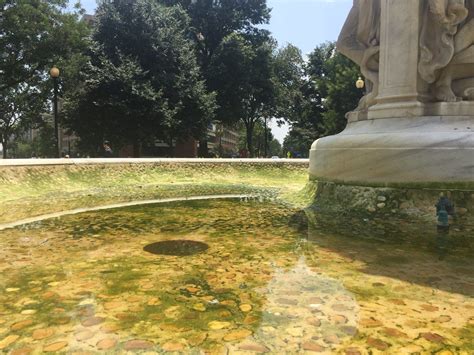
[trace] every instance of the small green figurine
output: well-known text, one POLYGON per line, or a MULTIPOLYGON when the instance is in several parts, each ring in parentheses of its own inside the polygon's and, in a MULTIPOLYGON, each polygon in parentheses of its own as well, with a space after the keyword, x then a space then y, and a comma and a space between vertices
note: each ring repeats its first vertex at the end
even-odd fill
POLYGON ((454 206, 448 197, 441 193, 439 201, 436 205, 437 217, 437 221, 438 231, 447 232, 449 231, 449 215, 454 217, 455 213, 454 206))

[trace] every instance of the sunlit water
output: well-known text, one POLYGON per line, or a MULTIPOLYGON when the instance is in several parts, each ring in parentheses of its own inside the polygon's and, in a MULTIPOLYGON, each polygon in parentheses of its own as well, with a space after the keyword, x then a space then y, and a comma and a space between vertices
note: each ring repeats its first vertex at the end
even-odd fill
POLYGON ((88 213, 40 222, 0 232, 0 352, 16 354, 41 353, 46 351, 104 353, 138 352, 227 353, 299 353, 310 352, 360 354, 377 353, 416 353, 471 354, 474 350, 474 276, 472 240, 468 233, 437 235, 435 226, 411 226, 387 225, 374 221, 325 217, 314 211, 299 211, 270 202, 242 201, 200 201, 136 207, 88 213), (151 243, 180 240, 175 256, 170 243, 165 243, 166 255, 153 254, 147 248, 151 243), (181 241, 201 242, 205 244, 185 243, 181 241), (196 249, 187 252, 187 244, 196 249))

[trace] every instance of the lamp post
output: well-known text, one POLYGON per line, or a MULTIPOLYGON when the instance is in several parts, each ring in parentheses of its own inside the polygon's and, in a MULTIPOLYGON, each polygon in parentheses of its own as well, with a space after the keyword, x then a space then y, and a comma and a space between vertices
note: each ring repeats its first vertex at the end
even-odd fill
POLYGON ((52 77, 54 86, 53 103, 54 128, 55 132, 55 149, 57 158, 60 158, 59 141, 59 135, 58 112, 58 104, 57 100, 58 92, 58 80, 60 73, 59 69, 55 66, 53 66, 50 71, 50 76, 52 77))

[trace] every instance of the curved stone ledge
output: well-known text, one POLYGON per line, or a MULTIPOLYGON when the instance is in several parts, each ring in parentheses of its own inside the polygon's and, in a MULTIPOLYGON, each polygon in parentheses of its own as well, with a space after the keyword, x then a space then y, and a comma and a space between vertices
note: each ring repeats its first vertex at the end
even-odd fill
POLYGON ((4 230, 49 219, 89 212, 100 211, 120 208, 156 204, 161 204, 174 202, 191 201, 213 200, 222 199, 234 199, 255 198, 255 196, 249 195, 243 195, 230 194, 226 195, 219 195, 197 196, 187 197, 169 198, 150 200, 136 201, 121 203, 107 205, 87 208, 81 208, 53 213, 37 216, 8 223, 0 224, 0 231, 4 230))
MULTIPOLYGON (((230 163, 222 163, 220 159, 210 159, 205 162, 200 159, 187 160, 161 159, 151 161, 164 161, 164 163, 143 163, 144 160, 123 160, 118 164, 106 159, 101 160, 89 159, 82 164, 24 165, 0 165, 0 223, 7 223, 40 215, 76 209, 134 201, 150 200, 188 196, 219 195, 235 194, 242 195, 261 195, 267 197, 279 197, 302 206, 308 203, 310 199, 301 194, 292 196, 304 187, 308 179, 308 161, 279 159, 276 163, 259 160, 244 159, 230 163)), ((27 159, 27 163, 36 164, 42 162, 35 159, 27 159)))
POLYGON ((77 159, 63 158, 61 159, 0 159, 0 167, 27 166, 39 166, 62 165, 105 165, 128 164, 149 164, 153 165, 166 164, 248 164, 269 164, 273 165, 280 164, 299 164, 303 165, 309 163, 309 159, 247 159, 239 158, 235 159, 197 158, 83 158, 77 159))

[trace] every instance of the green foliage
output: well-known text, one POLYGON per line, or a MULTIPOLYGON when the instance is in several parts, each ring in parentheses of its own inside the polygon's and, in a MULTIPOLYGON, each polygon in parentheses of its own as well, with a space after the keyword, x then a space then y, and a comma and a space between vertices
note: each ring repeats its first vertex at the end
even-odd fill
POLYGON ((268 157, 277 156, 281 157, 282 155, 282 146, 280 142, 277 139, 273 138, 272 140, 268 142, 268 157))
POLYGON ((291 44, 287 44, 286 46, 278 50, 274 55, 274 82, 275 82, 277 98, 275 106, 275 116, 281 118, 281 121, 296 122, 300 117, 306 99, 304 90, 305 80, 305 65, 301 50, 291 44))
MULTIPOLYGON (((23 130, 40 125, 49 104, 48 97, 53 87, 47 71, 55 63, 61 70, 60 91, 64 96, 65 126, 80 136, 79 149, 94 157, 104 139, 111 140, 115 150, 132 143, 138 156, 141 145, 153 145, 157 139, 170 142, 191 137, 201 140, 204 148, 208 123, 214 118, 231 126, 239 122, 245 127, 245 144, 251 155, 263 155, 263 140, 259 131, 259 120, 276 116, 279 122, 288 121, 293 128, 285 143, 285 150, 305 156, 311 143, 319 137, 339 132, 344 128, 346 112, 355 107, 361 93, 353 86, 358 74, 356 66, 347 59, 336 53, 334 43, 318 46, 305 62, 299 49, 292 45, 276 50, 276 44, 268 32, 256 27, 269 21, 270 11, 265 0, 100 0, 92 38, 86 23, 78 21, 83 10, 66 11, 67 0, 0 0, 2 15, 0 19, 2 54, 0 61, 0 138, 6 148, 11 136, 20 137, 23 130)), ((274 149, 266 155, 277 154, 278 144, 273 142, 274 149)))
POLYGON ((232 34, 225 38, 218 49, 212 65, 215 69, 210 79, 221 88, 217 93, 217 101, 219 106, 218 117, 225 117, 232 122, 236 122, 240 120, 246 129, 246 143, 250 156, 254 156, 253 131, 256 124, 262 117, 271 117, 275 98, 275 86, 273 80, 273 67, 272 56, 274 45, 270 38, 249 38, 240 34, 232 34))
POLYGON ((324 111, 322 115, 321 136, 333 135, 339 133, 345 128, 347 121, 345 117, 346 113, 355 109, 363 94, 362 90, 356 88, 355 83, 360 73, 358 66, 346 57, 335 51, 334 44, 329 44, 325 50, 332 53, 328 59, 323 64, 323 76, 317 80, 318 87, 324 100, 324 111))
POLYGON ((86 26, 79 22, 80 8, 73 11, 66 12, 67 0, 0 0, 0 124, 0 139, 4 148, 4 158, 7 153, 7 144, 12 136, 18 137, 26 128, 41 120, 41 114, 45 109, 45 105, 50 86, 47 82, 49 78, 48 71, 53 64, 59 64, 65 62, 72 56, 83 48, 84 39, 88 33, 86 26))
POLYGON ((179 5, 185 10, 190 19, 190 25, 187 30, 190 36, 194 40, 199 62, 208 85, 208 88, 212 91, 216 90, 219 91, 220 85, 212 80, 215 67, 218 49, 229 35, 237 33, 249 37, 258 37, 268 32, 257 28, 256 25, 268 23, 270 16, 270 9, 267 8, 266 0, 222 0, 218 1, 210 0, 159 0, 157 1, 168 6, 179 5))
POLYGON ((55 156, 56 152, 54 129, 53 125, 47 122, 42 122, 39 127, 35 130, 33 139, 22 136, 14 141, 10 146, 10 151, 12 151, 15 158, 47 157, 55 156))
POLYGON ((261 31, 254 26, 269 22, 270 16, 270 9, 267 8, 266 0, 222 0, 218 1, 210 0, 159 0, 157 1, 169 6, 174 5, 180 5, 187 13, 191 20, 190 32, 196 43, 201 64, 210 72, 213 69, 209 65, 217 49, 225 38, 232 33, 243 33, 250 35, 261 31))
MULTIPOLYGON (((207 89, 211 92, 216 92, 218 96, 219 108, 215 119, 228 125, 233 125, 237 120, 244 119, 241 113, 235 115, 236 103, 233 96, 229 95, 230 83, 235 81, 236 74, 231 69, 245 67, 240 61, 242 56, 233 57, 229 55, 229 41, 235 40, 235 34, 258 47, 257 42, 265 42, 269 36, 268 32, 257 27, 257 25, 268 23, 270 16, 270 10, 264 0, 157 0, 166 5, 180 5, 187 13, 191 20, 188 30, 189 35, 194 41, 199 64, 206 82, 207 89)), ((200 155, 207 156, 207 145, 203 136, 200 147, 200 155)))
POLYGON ((143 70, 131 59, 121 56, 116 65, 107 60, 101 50, 96 48, 95 56, 97 54, 95 65, 88 65, 82 73, 90 79, 85 79, 84 84, 77 91, 68 94, 65 107, 67 116, 67 125, 81 137, 80 145, 82 149, 92 155, 104 139, 111 140, 115 146, 123 145, 129 142, 134 143, 144 138, 146 133, 155 133, 164 126, 161 123, 167 113, 166 109, 161 109, 166 103, 159 91, 155 92, 145 77, 143 70))
MULTIPOLYGON (((252 140, 254 143, 254 148, 255 156, 262 157, 281 156, 281 145, 279 141, 275 139, 269 126, 265 132, 265 125, 264 120, 257 120, 254 128, 252 132, 252 140), (267 153, 265 156, 265 134, 266 132, 267 140, 267 153)), ((241 131, 239 145, 239 149, 246 149, 247 147, 246 131, 245 127, 241 127, 241 131)))
POLYGON ((53 156, 56 154, 55 142, 54 137, 54 128, 52 124, 44 123, 38 128, 37 136, 33 140, 31 144, 32 152, 31 150, 30 156, 44 157, 48 157, 53 156))
POLYGON ((82 70, 84 85, 68 96, 66 108, 69 127, 80 135, 82 147, 92 154, 104 139, 111 140, 115 147, 133 143, 136 156, 142 143, 153 143, 156 139, 169 140, 201 136, 212 118, 215 107, 214 95, 207 92, 198 67, 192 41, 186 37, 189 20, 185 12, 179 7, 166 7, 153 0, 123 0, 115 1, 107 0, 100 3, 97 14, 97 22, 89 55, 90 62, 82 70))
POLYGON ((76 51, 87 32, 86 27, 78 22, 79 12, 64 12, 69 1, 63 0, 0 0, 1 13, 0 20, 0 48, 2 48, 2 54, 0 61, 0 72, 2 76, 0 83, 0 90, 12 88, 33 78, 48 75, 45 71, 60 58, 67 57, 76 51))
POLYGON ((0 142, 3 147, 3 157, 7 158, 8 147, 10 137, 14 135, 19 136, 25 130, 27 126, 39 120, 39 115, 44 109, 45 102, 41 92, 36 88, 21 83, 16 86, 2 90, 2 95, 0 95, 0 142))
POLYGON ((293 97, 302 98, 286 114, 287 120, 291 123, 292 128, 284 143, 284 150, 292 152, 294 156, 307 157, 312 143, 318 138, 339 133, 345 128, 346 124, 345 114, 355 108, 363 93, 355 87, 355 82, 360 74, 357 66, 344 56, 335 51, 335 43, 327 43, 317 47, 310 55, 304 69, 304 82, 300 87, 300 94, 296 88, 293 97))

